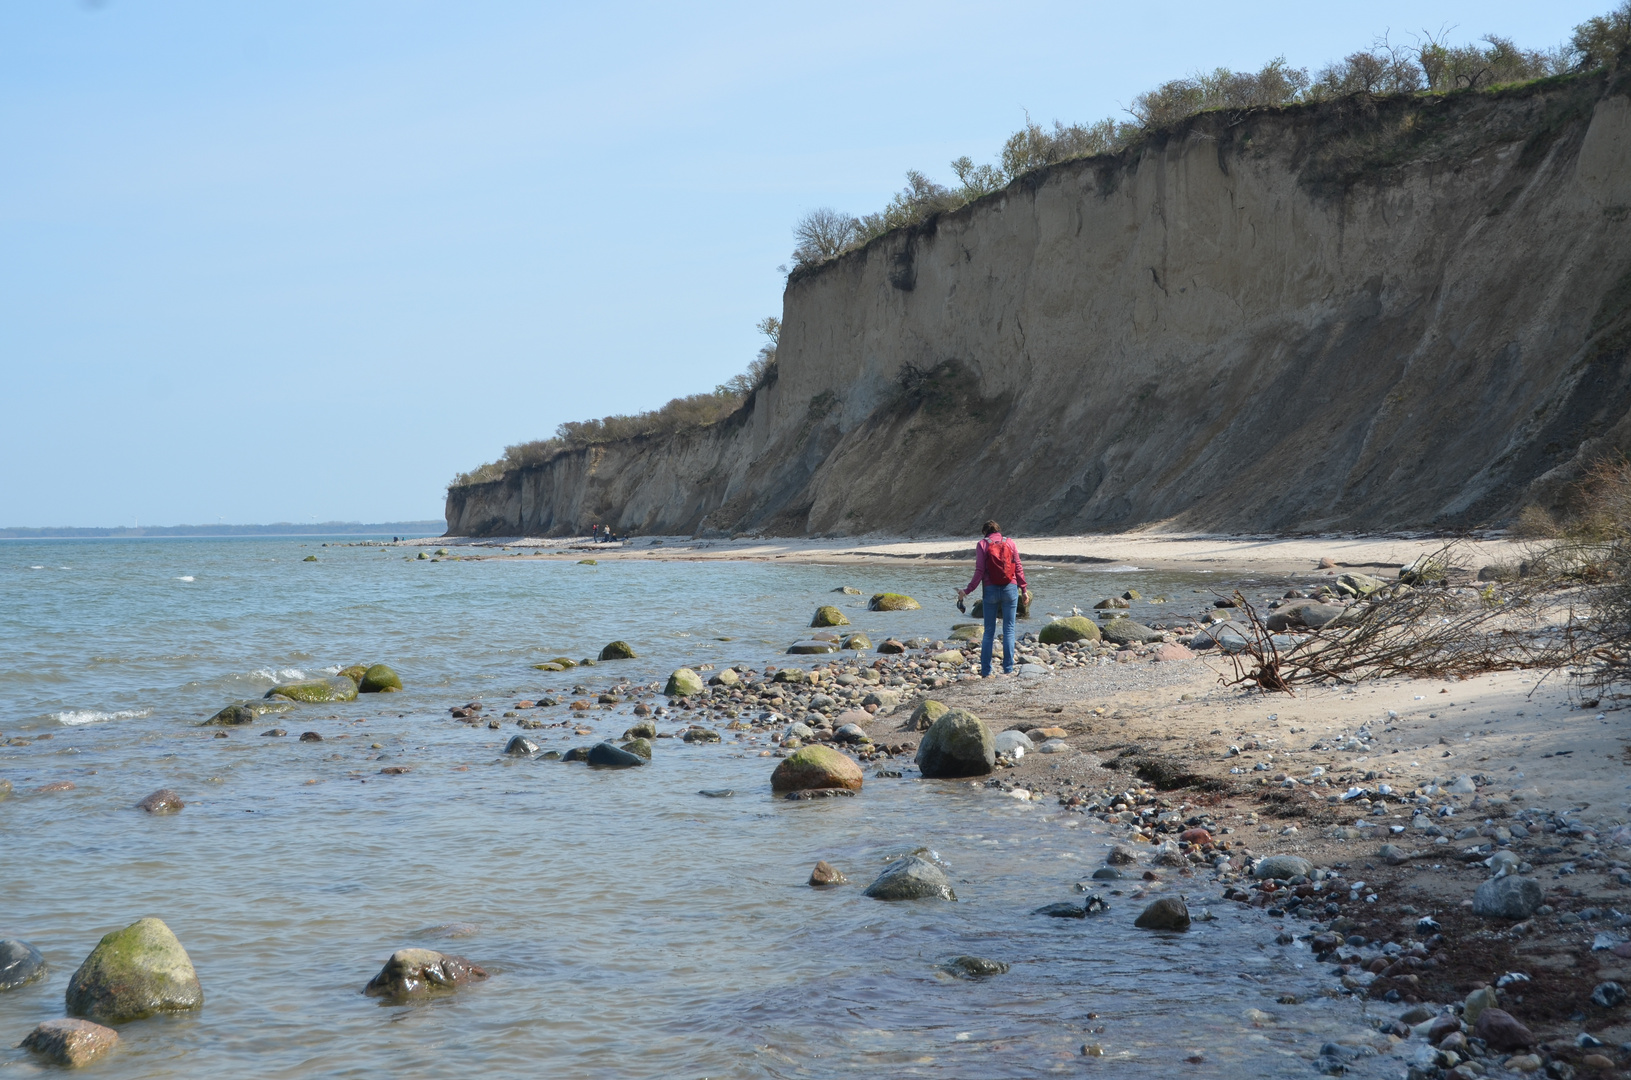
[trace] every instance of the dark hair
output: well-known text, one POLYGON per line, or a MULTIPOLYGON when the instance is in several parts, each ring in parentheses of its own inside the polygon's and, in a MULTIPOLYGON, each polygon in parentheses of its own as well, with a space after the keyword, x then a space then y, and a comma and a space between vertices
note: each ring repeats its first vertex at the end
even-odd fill
POLYGON ((989 535, 993 533, 1000 533, 1000 527, 996 521, 991 519, 987 519, 982 526, 982 531, 983 535, 989 535))

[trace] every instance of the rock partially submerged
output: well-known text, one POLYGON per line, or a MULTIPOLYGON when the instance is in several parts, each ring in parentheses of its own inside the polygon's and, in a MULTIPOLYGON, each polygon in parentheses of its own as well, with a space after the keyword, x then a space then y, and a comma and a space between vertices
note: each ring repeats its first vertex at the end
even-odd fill
POLYGON ((863 773, 859 764, 843 752, 824 746, 805 746, 778 763, 771 777, 772 791, 779 792, 828 789, 860 790, 863 785, 863 773))
POLYGON ((186 804, 175 791, 168 789, 159 789, 150 794, 137 804, 137 808, 153 814, 164 814, 177 812, 185 808, 186 804))
POLYGON ((1164 897, 1149 904, 1135 921, 1135 927, 1143 929, 1177 931, 1186 930, 1190 925, 1191 921, 1187 906, 1181 898, 1173 897, 1164 897))
POLYGON ((887 901, 926 899, 956 900, 956 896, 944 872, 933 863, 913 854, 889 864, 864 892, 867 897, 887 901))
POLYGON ((637 654, 628 643, 622 640, 614 640, 602 648, 597 659, 604 661, 636 658, 637 654))
POLYGON ((251 723, 261 716, 291 711, 294 706, 289 701, 241 701, 228 705, 203 722, 200 726, 237 726, 251 723))
POLYGON ((538 751, 539 745, 519 734, 512 737, 506 745, 503 752, 506 756, 529 757, 538 751))
POLYGON ((123 929, 106 935, 71 977, 65 996, 67 1011, 72 1015, 114 1024, 145 1018, 156 1013, 197 1009, 203 1004, 203 995, 195 970, 184 948, 168 927, 158 918, 144 918, 123 929))
POLYGON ((831 627, 849 625, 850 621, 837 607, 830 605, 824 605, 817 608, 809 625, 813 627, 831 627))
POLYGON ((845 884, 848 880, 842 873, 823 859, 817 863, 812 871, 808 884, 813 887, 827 887, 845 884))
POLYGON ((277 684, 267 691, 265 698, 270 699, 281 699, 306 703, 319 703, 351 701, 358 697, 358 685, 345 675, 324 678, 302 680, 277 684))
POLYGON ((82 1019, 58 1019, 44 1022, 38 1025, 25 1037, 20 1046, 52 1064, 64 1067, 78 1067, 90 1063, 109 1051, 117 1044, 119 1035, 110 1028, 82 1019))
POLYGON ((425 997, 435 993, 454 990, 489 977, 484 969, 464 958, 425 949, 410 948, 395 951, 382 969, 364 988, 364 994, 400 1000, 425 997))
POLYGON ((918 610, 922 607, 916 600, 909 596, 903 594, 889 593, 880 593, 872 596, 868 604, 868 610, 882 612, 912 610, 918 610))
POLYGON ((644 766, 648 761, 639 755, 606 742, 601 742, 589 748, 585 761, 592 767, 617 769, 644 766))
POLYGON ((384 664, 374 664, 366 669, 358 683, 359 693, 399 692, 403 689, 400 677, 392 668, 384 664))
POLYGON ((967 709, 952 709, 936 720, 925 735, 917 751, 916 762, 924 778, 957 778, 989 774, 994 767, 996 755, 994 736, 981 719, 967 709))
POLYGON ((46 974, 47 966, 42 954, 30 944, 17 939, 3 938, 0 942, 0 993, 38 980, 46 974))
POLYGON ((970 955, 962 955, 954 958, 944 965, 944 969, 955 976, 972 978, 987 977, 1006 973, 1011 969, 1008 963, 970 955))
POLYGON ((672 672, 668 679, 663 692, 666 696, 673 698, 683 698, 702 694, 705 688, 703 681, 696 671, 688 668, 680 668, 672 672))

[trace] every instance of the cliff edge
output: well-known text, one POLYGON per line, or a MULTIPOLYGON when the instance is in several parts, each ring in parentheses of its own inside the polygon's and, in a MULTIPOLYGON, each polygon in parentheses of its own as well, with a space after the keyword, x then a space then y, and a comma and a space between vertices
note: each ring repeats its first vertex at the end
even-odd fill
POLYGON ((1222 532, 1452 528, 1502 523, 1527 503, 1549 504, 1580 470, 1631 445, 1631 71, 1621 68, 1500 91, 1342 101, 1198 116, 1117 156, 1068 161, 1022 178, 1001 192, 791 277, 786 290, 776 377, 727 420, 697 431, 578 449, 487 483, 449 489, 446 519, 450 535, 562 535, 599 523, 646 533, 896 534, 969 533, 988 515, 1020 535, 1154 528, 1222 532))

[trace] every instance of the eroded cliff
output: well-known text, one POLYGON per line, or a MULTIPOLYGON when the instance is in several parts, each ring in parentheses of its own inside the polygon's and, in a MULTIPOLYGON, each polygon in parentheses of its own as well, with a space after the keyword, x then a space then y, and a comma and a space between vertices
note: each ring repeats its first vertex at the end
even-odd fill
POLYGON ((1363 100, 1198 117, 1121 155, 1057 164, 965 208, 791 278, 785 294, 777 378, 728 421, 697 432, 577 450, 490 483, 449 490, 449 534, 562 534, 600 523, 647 533, 968 533, 987 515, 1026 535, 1152 527, 1208 531, 1372 530, 1499 524, 1528 502, 1549 502, 1582 467, 1631 446, 1631 78, 1623 69, 1492 93, 1363 100))

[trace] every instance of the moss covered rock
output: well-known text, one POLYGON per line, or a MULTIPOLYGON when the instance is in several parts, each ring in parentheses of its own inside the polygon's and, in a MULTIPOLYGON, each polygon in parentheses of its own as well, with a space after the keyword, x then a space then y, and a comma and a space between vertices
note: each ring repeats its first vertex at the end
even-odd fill
POLYGON ((642 720, 628 728, 623 734, 623 738, 629 740, 639 739, 646 740, 655 739, 657 734, 654 722, 647 720, 642 720))
POLYGON ((351 679, 360 684, 369 666, 361 663, 343 668, 338 674, 351 679))
POLYGON ((616 640, 609 643, 601 650, 599 657, 601 661, 624 659, 632 659, 637 657, 636 653, 628 643, 622 640, 616 640))
POLYGON ((730 668, 725 668, 716 672, 707 682, 711 685, 731 687, 740 685, 741 679, 738 673, 730 668))
POLYGON ((303 680, 278 684, 267 691, 265 698, 312 703, 334 702, 355 700, 358 694, 358 685, 344 675, 325 678, 303 680))
POLYGON ((1053 620, 1041 629, 1038 635, 1039 641, 1045 644, 1060 644, 1085 640, 1099 640, 1101 636, 1100 628, 1090 619, 1084 616, 1071 616, 1053 620))
POLYGON ((829 627, 849 625, 849 620, 836 606, 824 605, 817 608, 809 626, 814 627, 829 627))
POLYGON ((665 686, 664 694, 670 697, 688 697, 698 695, 704 692, 704 684, 699 674, 690 668, 680 668, 671 673, 665 686))
POLYGON ((652 759, 653 746, 650 740, 645 737, 635 737, 622 744, 620 749, 649 761, 652 759))
POLYGON ((949 640, 956 641, 973 641, 980 640, 983 635, 982 626, 970 623, 954 626, 949 636, 949 640))
POLYGON ((907 726, 909 730, 925 731, 931 728, 935 722, 949 711, 949 707, 939 701, 931 699, 924 699, 919 702, 910 715, 907 726))
POLYGON ((146 918, 105 936, 71 977, 66 994, 67 1013, 105 1023, 121 1023, 168 1011, 182 1011, 200 1008, 204 998, 195 970, 184 948, 166 925, 156 918, 146 918))
POLYGON ((115 1047, 119 1039, 117 1031, 82 1019, 59 1019, 42 1022, 18 1045, 54 1065, 72 1068, 88 1064, 115 1047))
POLYGON ((1115 644, 1143 644, 1161 641, 1165 637, 1164 633, 1138 623, 1128 618, 1119 618, 1108 621, 1102 628, 1101 632, 1104 639, 1115 644))
POLYGON ((873 595, 868 604, 868 609, 872 611, 891 611, 918 610, 921 606, 916 600, 904 594, 888 593, 882 593, 873 595))
MULTIPOLYGON (((1022 591, 1016 601, 1016 616, 1020 618, 1029 618, 1032 596, 1022 591)), ((983 598, 975 600, 969 612, 972 617, 983 618, 983 598)))
POLYGON ((392 668, 384 664, 375 664, 367 668, 358 685, 359 692, 366 693, 396 692, 402 690, 402 684, 399 676, 392 668))
POLYGON ((990 774, 995 764, 995 739, 988 727, 972 712, 962 709, 951 709, 935 721, 921 741, 916 757, 921 774, 926 778, 955 778, 990 774))
POLYGON ((810 681, 808 674, 804 670, 797 668, 783 668, 776 671, 773 677, 773 682, 785 684, 803 684, 810 681))
POLYGON ((841 647, 846 650, 859 650, 871 648, 872 642, 865 633, 856 632, 844 637, 841 643, 841 647))
POLYGON ((291 711, 295 707, 287 701, 242 701, 227 706, 203 722, 200 726, 237 726, 251 723, 261 716, 291 711))
POLYGON ((771 777, 772 790, 778 792, 832 788, 860 790, 863 784, 863 774, 861 768, 853 759, 839 751, 826 746, 807 746, 796 751, 778 764, 771 777))

